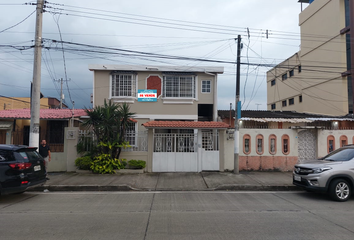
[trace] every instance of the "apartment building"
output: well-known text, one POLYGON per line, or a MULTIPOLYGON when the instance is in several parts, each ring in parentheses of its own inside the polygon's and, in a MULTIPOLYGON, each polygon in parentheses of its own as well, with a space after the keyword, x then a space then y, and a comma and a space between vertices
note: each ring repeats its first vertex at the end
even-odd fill
POLYGON ((299 24, 301 32, 301 42, 300 51, 296 53, 269 71, 267 73, 267 109, 277 111, 292 111, 335 116, 339 116, 353 113, 353 95, 352 72, 354 61, 350 61, 354 56, 354 41, 350 41, 350 33, 351 25, 354 25, 354 2, 347 0, 317 0, 312 1, 300 0, 299 2, 311 2, 299 15, 299 24))

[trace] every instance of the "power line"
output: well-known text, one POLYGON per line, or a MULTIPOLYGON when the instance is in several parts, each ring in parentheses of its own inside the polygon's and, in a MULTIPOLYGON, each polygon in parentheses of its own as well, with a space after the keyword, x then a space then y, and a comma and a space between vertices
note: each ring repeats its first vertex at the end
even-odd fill
POLYGON ((15 27, 17 26, 26 20, 37 11, 35 9, 33 12, 21 21, 16 24, 5 29, 0 31, 0 33, 5 32, 5 31, 15 27))

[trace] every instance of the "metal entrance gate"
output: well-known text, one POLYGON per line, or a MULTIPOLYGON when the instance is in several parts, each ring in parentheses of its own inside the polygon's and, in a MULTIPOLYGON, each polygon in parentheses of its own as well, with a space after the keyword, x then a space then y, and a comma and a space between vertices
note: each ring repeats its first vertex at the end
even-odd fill
POLYGON ((298 151, 299 159, 298 157, 299 162, 302 162, 316 159, 317 158, 316 149, 316 137, 314 132, 309 130, 305 130, 298 133, 298 151))
POLYGON ((219 159, 218 136, 210 132, 206 133, 202 132, 199 139, 200 145, 198 143, 198 134, 192 133, 154 133, 154 146, 152 170, 154 172, 199 172, 203 170, 219 170, 219 159), (200 151, 198 151, 198 146, 201 146, 200 151))

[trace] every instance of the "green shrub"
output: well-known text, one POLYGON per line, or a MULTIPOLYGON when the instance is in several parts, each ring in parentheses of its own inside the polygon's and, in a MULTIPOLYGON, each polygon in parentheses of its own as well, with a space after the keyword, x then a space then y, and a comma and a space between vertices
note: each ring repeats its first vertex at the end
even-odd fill
POLYGON ((123 169, 124 167, 123 163, 118 159, 113 159, 110 154, 100 154, 94 158, 94 160, 91 166, 91 171, 92 169, 93 173, 106 174, 114 174, 116 169, 123 169))
POLYGON ((140 169, 144 169, 146 166, 146 162, 142 160, 131 160, 129 161, 128 162, 129 166, 132 168, 140 169))
POLYGON ((123 166, 123 170, 127 165, 128 164, 126 159, 120 159, 120 161, 124 167, 123 166))
POLYGON ((91 164, 92 166, 92 161, 93 161, 90 156, 82 156, 84 157, 80 157, 75 160, 75 167, 76 165, 79 169, 84 170, 90 170, 91 164))

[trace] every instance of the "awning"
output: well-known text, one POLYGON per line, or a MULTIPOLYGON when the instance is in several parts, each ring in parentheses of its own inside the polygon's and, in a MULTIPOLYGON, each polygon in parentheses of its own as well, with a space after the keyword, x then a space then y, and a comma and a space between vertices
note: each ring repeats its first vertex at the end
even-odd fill
POLYGON ((147 128, 162 129, 228 129, 229 125, 223 122, 207 121, 208 122, 200 121, 150 121, 143 124, 142 125, 147 128))

